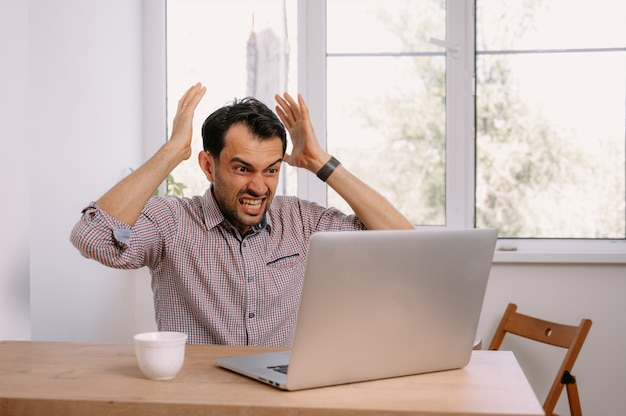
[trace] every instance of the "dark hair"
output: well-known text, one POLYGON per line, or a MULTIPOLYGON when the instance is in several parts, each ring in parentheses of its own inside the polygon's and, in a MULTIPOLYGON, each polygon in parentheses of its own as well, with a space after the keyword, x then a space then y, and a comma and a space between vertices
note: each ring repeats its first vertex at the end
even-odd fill
POLYGON ((203 146, 204 150, 210 153, 214 158, 218 158, 224 146, 224 141, 227 130, 233 125, 238 123, 242 123, 247 126, 254 135, 260 140, 276 137, 278 136, 282 142, 284 155, 287 145, 286 132, 285 128, 276 114, 260 101, 252 97, 247 97, 240 100, 236 99, 231 103, 215 111, 207 117, 203 124, 202 129, 203 146))

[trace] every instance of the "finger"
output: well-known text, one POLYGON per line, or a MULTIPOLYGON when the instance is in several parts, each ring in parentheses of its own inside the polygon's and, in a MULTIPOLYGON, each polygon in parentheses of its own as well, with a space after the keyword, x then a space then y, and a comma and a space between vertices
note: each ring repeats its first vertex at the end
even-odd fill
POLYGON ((194 85, 190 87, 180 99, 178 105, 178 111, 183 110, 188 108, 188 107, 194 110, 206 91, 206 87, 204 87, 199 82, 194 85))
POLYGON ((298 99, 300 111, 304 114, 307 114, 308 116, 308 107, 307 107, 303 97, 301 94, 298 94, 298 99))
POLYGON ((280 119, 287 128, 288 129, 292 128, 291 127, 292 123, 287 114, 283 111, 281 107, 277 106, 276 107, 276 111, 280 119))
POLYGON ((180 110, 185 107, 189 96, 193 90, 193 89, 197 87, 197 83, 196 85, 190 87, 183 95, 179 100, 178 103, 178 110, 180 110))
POLYGON ((283 106, 287 106, 287 104, 283 98, 278 94, 275 94, 274 98, 275 98, 279 105, 283 106))
POLYGON ((300 118, 300 108, 298 104, 289 93, 284 93, 284 99, 283 101, 285 110, 296 120, 300 118))
POLYGON ((192 110, 194 112, 197 107, 197 106, 205 94, 207 89, 206 87, 201 85, 202 84, 197 84, 197 89, 192 90, 192 94, 187 103, 187 108, 192 110))
MULTIPOLYGON (((281 96, 277 94, 275 97, 276 101, 277 101, 284 116, 289 119, 294 117, 293 113, 291 110, 290 106, 281 96)), ((285 122, 285 120, 282 121, 285 122)))
POLYGON ((289 110, 291 111, 293 116, 297 118, 299 116, 300 110, 299 106, 296 102, 288 93, 284 93, 284 97, 288 104, 289 110))

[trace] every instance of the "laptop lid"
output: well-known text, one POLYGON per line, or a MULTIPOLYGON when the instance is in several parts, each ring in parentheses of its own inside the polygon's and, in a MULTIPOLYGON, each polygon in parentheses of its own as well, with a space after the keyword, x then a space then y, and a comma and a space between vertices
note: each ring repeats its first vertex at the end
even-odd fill
POLYGON ((270 361, 274 354, 262 354, 257 357, 239 357, 235 360, 262 371, 262 376, 250 374, 250 369, 238 369, 239 364, 228 360, 218 360, 218 364, 278 387, 294 390, 459 368, 465 366, 470 358, 497 238, 496 231, 489 229, 327 232, 315 233, 310 241, 299 313, 290 357, 282 352, 283 359, 289 359, 289 373, 278 380, 269 379, 273 372, 270 361), (256 363, 256 359, 266 360, 262 364, 256 363))

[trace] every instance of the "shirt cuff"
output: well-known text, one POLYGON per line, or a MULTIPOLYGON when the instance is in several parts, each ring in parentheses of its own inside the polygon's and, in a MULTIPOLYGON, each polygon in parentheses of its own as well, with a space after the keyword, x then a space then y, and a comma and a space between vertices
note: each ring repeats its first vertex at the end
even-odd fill
POLYGON ((113 236, 117 243, 123 245, 128 246, 130 241, 131 233, 129 226, 117 220, 101 209, 93 201, 91 204, 82 210, 82 214, 87 217, 92 221, 105 224, 113 230, 113 236))
POLYGON ((129 245, 131 233, 131 230, 128 229, 116 228, 113 231, 114 238, 120 243, 127 245, 129 245))

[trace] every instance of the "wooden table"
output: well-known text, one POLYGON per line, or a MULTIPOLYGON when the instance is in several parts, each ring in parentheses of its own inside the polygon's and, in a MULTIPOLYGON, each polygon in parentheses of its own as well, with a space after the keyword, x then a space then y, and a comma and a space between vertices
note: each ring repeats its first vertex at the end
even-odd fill
POLYGON ((49 342, 0 341, 0 415, 83 415, 87 414, 144 415, 295 415, 468 415, 543 415, 542 408, 512 353, 503 351, 474 351, 469 365, 465 369, 292 392, 285 392, 217 367, 214 362, 217 357, 272 350, 272 348, 187 345, 185 364, 176 378, 170 381, 155 381, 144 378, 137 366, 132 345, 49 342))

